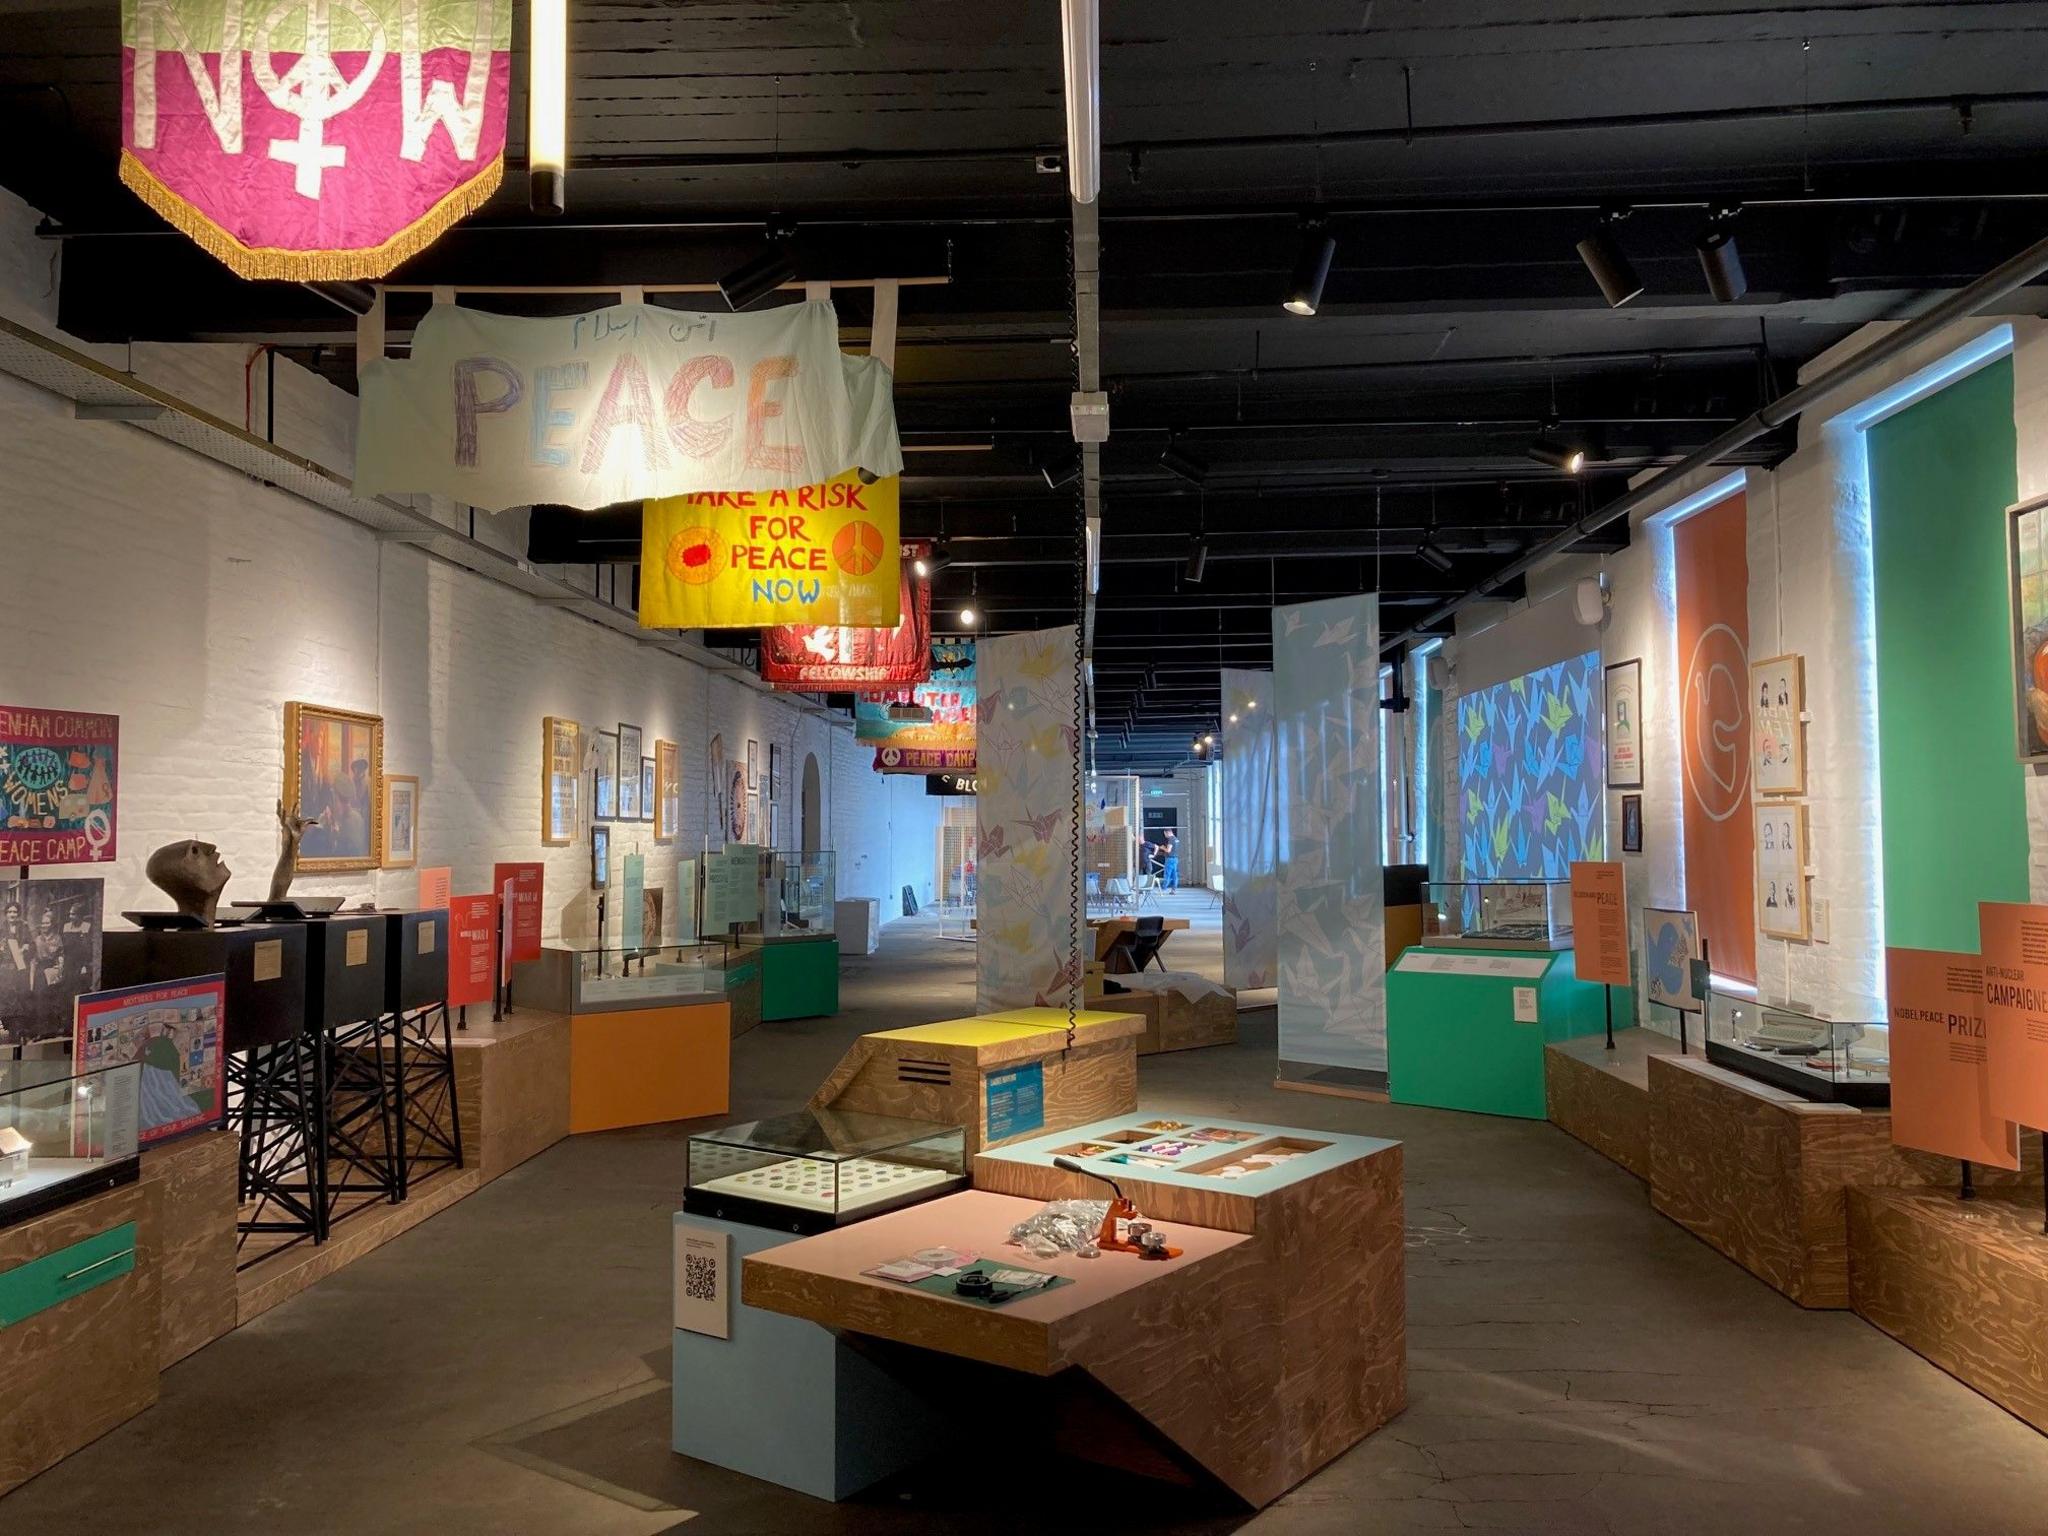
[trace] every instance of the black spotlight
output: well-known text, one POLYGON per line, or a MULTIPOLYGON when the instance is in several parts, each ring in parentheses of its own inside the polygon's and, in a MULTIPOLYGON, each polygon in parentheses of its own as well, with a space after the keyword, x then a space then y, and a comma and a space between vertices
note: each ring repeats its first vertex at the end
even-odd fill
POLYGON ((1081 478, 1083 466, 1079 456, 1063 463, 1059 461, 1048 462, 1042 469, 1042 475, 1049 489, 1056 492, 1071 487, 1081 478))
POLYGON ((934 541, 928 554, 914 562, 915 575, 928 579, 935 576, 954 562, 947 541, 942 538, 934 541))
POLYGON ((1185 577, 1188 582, 1198 584, 1203 580, 1208 556, 1208 550, 1205 538, 1197 537, 1193 542, 1185 568, 1185 577))
POLYGON ((1578 254, 1611 308, 1620 308, 1644 292, 1643 286, 1612 233, 1614 220, 1611 216, 1577 245, 1578 254))
POLYGON ((1709 291, 1718 303, 1734 303, 1743 298, 1748 290, 1748 282, 1732 225, 1732 212, 1716 213, 1695 244, 1709 291))
POLYGON ((760 255, 719 280, 719 290, 733 312, 746 309, 795 279, 796 273, 785 248, 780 243, 772 243, 760 255))
POLYGON ((1583 448, 1560 438, 1554 427, 1548 429, 1528 446, 1526 453, 1531 460, 1571 475, 1578 475, 1585 466, 1587 455, 1583 448))
POLYGON ((1203 483, 1208 473, 1208 465, 1203 461, 1185 452, 1170 440, 1158 459, 1160 466, 1189 483, 1199 485, 1203 483))
POLYGON ((1426 538, 1416 547, 1416 557, 1440 573, 1449 573, 1453 567, 1453 559, 1430 539, 1426 538))
POLYGON ((1319 218, 1303 221, 1298 251, 1282 307, 1289 313, 1302 316, 1314 316, 1319 309, 1336 248, 1335 238, 1319 218))

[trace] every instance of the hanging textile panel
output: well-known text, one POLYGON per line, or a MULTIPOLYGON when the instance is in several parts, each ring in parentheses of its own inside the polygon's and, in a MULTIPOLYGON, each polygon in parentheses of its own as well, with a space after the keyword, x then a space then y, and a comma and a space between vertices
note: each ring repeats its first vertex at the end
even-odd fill
POLYGON ((1383 857, 1379 787, 1379 682, 1377 597, 1360 595, 1273 610, 1277 887, 1278 1053, 1281 1061, 1383 1073, 1387 1069, 1383 857))
POLYGON ((1680 707, 1679 753, 1682 772, 1682 826, 1686 901, 1696 912, 1715 973, 1747 982, 1756 981, 1755 828, 1751 812, 1747 528, 1746 498, 1738 493, 1679 522, 1673 530, 1680 707))
MULTIPOLYGON (((888 368, 880 360, 841 354, 836 313, 830 302, 807 302, 746 314, 699 314, 647 304, 621 304, 555 317, 514 317, 436 303, 416 327, 409 359, 371 359, 361 371, 355 489, 360 497, 430 492, 492 511, 544 502, 592 510, 620 503, 709 493, 796 492, 861 469, 867 479, 897 476, 902 462, 888 368)), ((888 616, 856 618, 795 612, 746 622, 896 623, 894 572, 884 573, 888 616)), ((866 553, 869 570, 881 565, 898 543, 893 523, 866 553)))
POLYGON ((1268 672, 1225 668, 1221 675, 1225 713, 1237 722, 1224 724, 1222 762, 1222 851, 1224 870, 1223 927, 1225 984, 1238 991, 1273 986, 1277 973, 1277 860, 1274 761, 1273 676, 1268 672))
POLYGON ((427 4, 424 0, 289 0, 255 7, 242 0, 122 0, 122 180, 159 214, 244 278, 330 281, 378 278, 427 246, 496 191, 501 175, 510 80, 511 0, 427 4))
POLYGON ((1067 627, 988 638, 977 648, 981 690, 978 786, 977 1012, 1078 1001, 1084 925, 1079 870, 1078 742, 1074 727, 1076 698, 1075 629, 1067 627))
POLYGON ((796 691, 889 691, 888 699, 913 703, 912 686, 928 677, 931 667, 929 583, 916 575, 915 564, 928 550, 928 544, 907 541, 900 546, 898 600, 901 617, 892 628, 864 628, 839 625, 787 625, 764 628, 761 635, 761 676, 778 689, 796 691))

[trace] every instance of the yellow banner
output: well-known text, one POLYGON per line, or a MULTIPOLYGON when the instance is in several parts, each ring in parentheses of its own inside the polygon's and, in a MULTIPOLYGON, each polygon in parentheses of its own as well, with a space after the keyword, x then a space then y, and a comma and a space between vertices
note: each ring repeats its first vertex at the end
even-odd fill
POLYGON ((803 624, 890 628, 899 623, 900 476, 865 484, 850 470, 829 481, 792 490, 703 493, 644 502, 639 619, 644 628, 713 628, 803 624))

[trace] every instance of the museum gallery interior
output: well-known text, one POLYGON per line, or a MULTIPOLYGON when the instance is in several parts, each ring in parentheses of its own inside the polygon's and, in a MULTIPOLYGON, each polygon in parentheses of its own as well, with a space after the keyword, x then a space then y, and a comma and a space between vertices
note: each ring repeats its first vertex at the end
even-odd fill
POLYGON ((2048 3, 1426 2, 593 3, 589 0, 21 0, 0 32, 0 1328, 0 1532, 167 1536, 1042 1532, 2018 1533, 2048 1530, 2048 1189, 2048 3))

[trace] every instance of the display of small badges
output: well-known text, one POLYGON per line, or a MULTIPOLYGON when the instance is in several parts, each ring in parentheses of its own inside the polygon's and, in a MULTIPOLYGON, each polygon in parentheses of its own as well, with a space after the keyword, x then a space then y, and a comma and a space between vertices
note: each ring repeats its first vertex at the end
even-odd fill
POLYGON ((850 1159, 836 1163, 818 1159, 789 1158, 698 1183, 705 1190, 823 1212, 852 1209, 890 1199, 916 1189, 948 1181, 953 1176, 948 1171, 867 1158, 850 1159))
POLYGON ((1162 1140, 1144 1144, 1137 1148, 1138 1152, 1160 1158, 1178 1158, 1186 1153, 1200 1149, 1201 1144, 1190 1140, 1180 1139, 1178 1140, 1162 1140))
POLYGON ((1137 1129, 1161 1134, 1184 1131, 1191 1128, 1191 1122, 1165 1119, 1142 1122, 1138 1125, 1137 1129))

